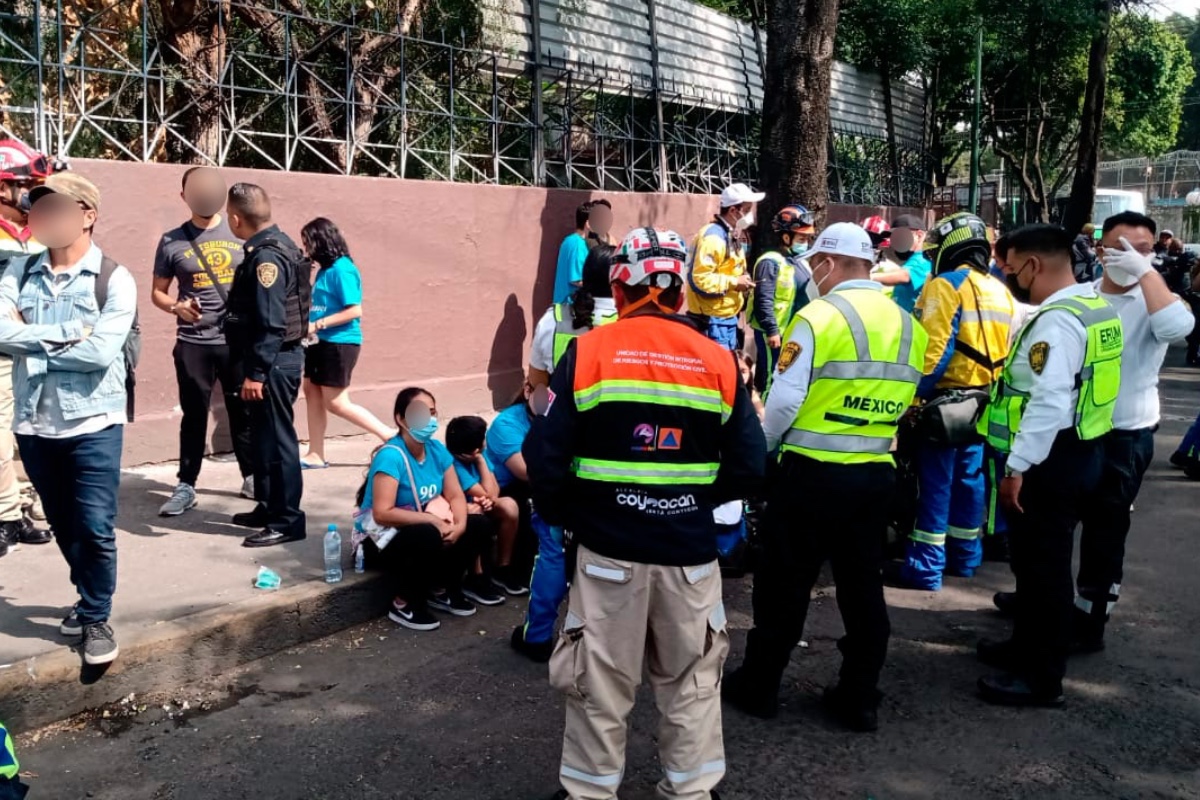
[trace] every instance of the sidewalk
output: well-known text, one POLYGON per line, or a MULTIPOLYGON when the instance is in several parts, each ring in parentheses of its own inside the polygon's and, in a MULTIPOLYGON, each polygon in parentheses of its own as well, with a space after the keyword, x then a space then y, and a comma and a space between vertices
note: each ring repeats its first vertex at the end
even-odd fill
MULTIPOLYGON (((102 678, 81 669, 81 660, 56 628, 74 598, 66 565, 56 545, 24 546, 0 559, 0 718, 21 727, 45 722, 158 685, 179 684, 379 615, 386 595, 375 575, 355 576, 348 550, 353 496, 364 475, 374 440, 364 436, 328 442, 329 470, 305 471, 304 507, 308 515, 308 539, 274 548, 250 549, 239 546, 248 531, 230 524, 230 514, 251 509, 253 504, 237 495, 241 482, 236 463, 206 460, 198 486, 199 506, 177 518, 162 518, 156 512, 175 484, 175 462, 123 471, 118 522, 118 585, 112 622, 122 654, 102 678), (335 587, 323 583, 322 536, 329 523, 337 523, 343 535, 345 579, 335 587), (282 589, 270 593, 252 587, 259 565, 273 569, 282 576, 282 589)), ((173 453, 174 442, 163 447, 173 453)))

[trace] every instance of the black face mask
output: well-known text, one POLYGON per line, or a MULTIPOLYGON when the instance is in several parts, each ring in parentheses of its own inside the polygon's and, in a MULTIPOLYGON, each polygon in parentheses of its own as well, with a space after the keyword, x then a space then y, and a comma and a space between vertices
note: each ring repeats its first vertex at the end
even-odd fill
POLYGON ((895 251, 895 255, 902 261, 906 261, 912 257, 915 251, 895 251))
POLYGON ((1005 276, 1005 282, 1013 296, 1017 301, 1026 304, 1031 304, 1031 288, 1024 288, 1019 285, 1018 280, 1019 273, 1012 273, 1005 276))

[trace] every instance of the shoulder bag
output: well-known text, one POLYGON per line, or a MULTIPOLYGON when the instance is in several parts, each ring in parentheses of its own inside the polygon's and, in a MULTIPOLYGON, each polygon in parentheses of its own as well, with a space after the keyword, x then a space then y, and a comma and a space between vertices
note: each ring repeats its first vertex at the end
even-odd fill
MULTIPOLYGON (((990 391, 981 388, 946 389, 920 408, 917 424, 917 430, 927 442, 945 446, 960 446, 978 441, 977 425, 990 399, 990 391)), ((977 290, 968 275, 967 279, 976 302, 976 312, 982 333, 983 323, 977 290)), ((990 362, 990 350, 986 335, 983 335, 985 358, 990 362)))

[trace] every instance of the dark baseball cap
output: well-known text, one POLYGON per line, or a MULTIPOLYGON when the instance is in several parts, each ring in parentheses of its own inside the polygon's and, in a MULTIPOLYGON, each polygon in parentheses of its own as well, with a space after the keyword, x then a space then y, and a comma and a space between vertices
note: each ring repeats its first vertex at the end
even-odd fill
POLYGON ((892 221, 892 230, 899 228, 905 228, 917 231, 925 231, 927 228, 923 219, 917 215, 911 214, 904 214, 899 216, 892 221))

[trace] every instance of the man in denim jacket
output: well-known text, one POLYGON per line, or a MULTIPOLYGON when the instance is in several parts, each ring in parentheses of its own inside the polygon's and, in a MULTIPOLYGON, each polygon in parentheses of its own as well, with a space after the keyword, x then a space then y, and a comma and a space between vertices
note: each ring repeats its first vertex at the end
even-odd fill
POLYGON ((48 518, 78 594, 78 600, 59 628, 66 636, 83 636, 84 661, 91 665, 111 663, 119 652, 108 620, 116 581, 116 541, 114 533, 126 407, 124 347, 136 312, 136 287, 132 275, 122 266, 111 271, 104 308, 98 308, 96 285, 105 258, 91 238, 101 205, 98 187, 77 173, 54 174, 30 193, 29 226, 48 252, 26 259, 13 259, 0 280, 0 352, 14 356, 15 432, 21 456, 34 487, 43 499, 48 518))

